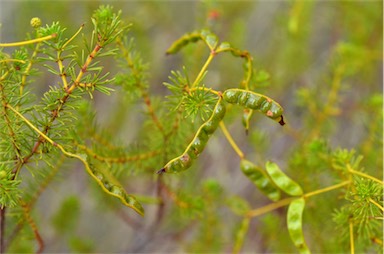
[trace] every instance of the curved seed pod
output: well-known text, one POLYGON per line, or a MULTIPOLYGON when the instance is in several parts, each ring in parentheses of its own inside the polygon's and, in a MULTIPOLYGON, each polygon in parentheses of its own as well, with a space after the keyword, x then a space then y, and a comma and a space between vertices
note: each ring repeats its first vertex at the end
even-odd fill
POLYGON ((268 117, 280 123, 280 125, 284 125, 285 123, 282 116, 283 112, 283 108, 275 101, 268 97, 264 95, 260 94, 254 92, 241 89, 229 89, 223 92, 223 96, 224 100, 229 103, 238 105, 244 107, 248 109, 257 110, 263 113, 268 117))
POLYGON ((193 33, 188 33, 184 35, 173 43, 167 50, 166 53, 167 55, 176 53, 181 49, 188 44, 192 42, 195 42, 201 39, 202 39, 200 32, 191 32, 193 33))
POLYGON ((203 40, 208 46, 211 49, 209 50, 214 50, 216 48, 218 41, 218 40, 217 36, 210 31, 208 30, 202 30, 200 33, 203 40))
POLYGON ((277 164, 271 162, 267 162, 266 165, 266 170, 269 175, 274 183, 283 191, 289 195, 295 196, 299 196, 303 195, 303 191, 301 187, 294 181, 290 178, 279 168, 277 164))
POLYGON ((193 139, 186 149, 183 154, 175 158, 170 161, 160 170, 156 173, 160 174, 165 172, 170 173, 178 173, 187 169, 192 165, 194 159, 198 157, 204 149, 208 141, 210 136, 214 133, 225 114, 226 108, 224 102, 221 97, 220 97, 210 117, 205 123, 200 126, 193 139))
POLYGON ((310 253, 310 252, 305 242, 302 227, 302 217, 305 204, 305 202, 304 198, 300 198, 291 202, 288 208, 287 215, 287 225, 290 236, 294 244, 298 249, 300 253, 310 253))
POLYGON ((88 163, 89 167, 88 166, 87 171, 92 177, 102 188, 102 190, 108 194, 117 198, 125 205, 131 208, 141 215, 144 215, 144 210, 140 203, 137 201, 135 197, 126 193, 123 187, 119 186, 115 179, 109 179, 112 177, 108 177, 104 174, 93 167, 89 164, 88 163))
POLYGON ((243 159, 242 161, 241 159, 240 167, 243 173, 255 184, 258 189, 264 193, 267 197, 273 201, 276 201, 280 199, 280 192, 279 190, 268 177, 264 172, 263 170, 259 168, 251 162, 247 160, 243 159))
POLYGON ((190 43, 196 42, 200 40, 203 40, 207 45, 210 49, 211 51, 215 50, 216 47, 218 43, 218 39, 217 36, 210 31, 208 30, 203 30, 194 32, 190 33, 187 33, 177 40, 167 49, 166 54, 172 54, 176 53, 185 46, 190 43))

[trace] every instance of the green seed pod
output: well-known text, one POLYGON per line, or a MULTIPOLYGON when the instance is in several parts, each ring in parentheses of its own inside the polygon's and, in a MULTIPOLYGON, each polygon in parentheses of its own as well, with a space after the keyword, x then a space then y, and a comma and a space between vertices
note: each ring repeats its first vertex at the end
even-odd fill
POLYGON ((105 179, 102 181, 102 183, 105 188, 106 189, 110 192, 111 192, 112 186, 112 184, 108 181, 105 179))
POLYGON ((192 33, 188 33, 184 35, 173 43, 167 50, 166 52, 167 56, 169 54, 174 54, 176 53, 183 48, 183 47, 192 42, 195 42, 201 39, 201 34, 198 32, 194 32, 192 33))
POLYGON ((204 123, 202 127, 203 131, 205 131, 208 136, 208 137, 215 132, 215 131, 219 125, 220 122, 223 118, 226 112, 226 108, 224 103, 220 98, 220 102, 216 104, 211 117, 204 123))
MULTIPOLYGON (((278 107, 274 102, 273 104, 272 102, 271 107, 269 110, 272 112, 270 113, 269 114, 272 115, 282 115, 283 111, 284 110, 280 107, 278 107)), ((268 112, 266 113, 268 114, 268 112)))
POLYGON ((188 148, 188 153, 191 158, 196 159, 203 150, 205 148, 206 142, 202 141, 199 137, 195 137, 197 138, 194 138, 193 142, 190 148, 189 150, 188 148))
POLYGON ((124 192, 123 188, 119 186, 112 186, 110 189, 110 191, 114 194, 118 196, 122 196, 124 192))
POLYGON ((35 17, 31 19, 30 23, 32 27, 36 29, 40 27, 42 23, 40 18, 36 17, 35 17))
POLYGON ((291 202, 288 208, 287 215, 287 225, 290 236, 294 244, 298 249, 300 253, 310 253, 310 252, 305 242, 302 227, 302 219, 303 211, 305 206, 305 202, 304 198, 300 198, 291 202))
POLYGON ((290 178, 279 168, 277 164, 271 162, 267 162, 266 165, 266 170, 269 175, 274 183, 283 191, 289 195, 295 196, 299 196, 303 195, 303 191, 301 187, 294 181, 290 178))
POLYGON ((93 172, 94 178, 95 176, 98 180, 103 181, 104 179, 104 175, 102 173, 98 172, 93 172))
POLYGON ((246 105, 242 105, 240 106, 246 107, 253 110, 258 110, 262 104, 262 103, 266 101, 266 97, 263 96, 259 94, 250 94, 246 105))
POLYGON ((218 103, 216 105, 213 111, 212 117, 211 121, 215 123, 216 123, 216 129, 222 119, 224 118, 226 111, 226 107, 222 99, 220 99, 218 103))
POLYGON ((242 92, 234 89, 227 89, 223 94, 223 99, 227 102, 233 104, 238 104, 239 102, 239 97, 241 93, 242 92))
MULTIPOLYGON (((270 109, 272 106, 272 101, 271 101, 267 99, 261 103, 260 107, 260 111, 263 113, 267 113, 270 109)), ((270 114, 266 116, 271 117, 274 116, 270 114)))
POLYGON ((183 154, 180 158, 181 163, 184 168, 189 168, 192 164, 192 158, 186 153, 187 154, 183 154))
POLYGON ((201 37, 206 44, 207 44, 210 49, 210 50, 214 50, 216 48, 218 41, 218 40, 217 36, 208 30, 202 30, 200 33, 201 37))
POLYGON ((131 208, 141 215, 144 215, 144 210, 140 203, 136 201, 136 199, 132 196, 127 194, 124 189, 120 186, 116 179, 113 178, 113 176, 109 176, 106 171, 103 173, 99 171, 94 167, 89 164, 87 164, 87 171, 97 183, 101 186, 102 190, 108 194, 118 198, 125 205, 131 208))
POLYGON ((217 128, 220 122, 223 118, 225 114, 225 105, 221 97, 220 97, 210 117, 205 123, 200 126, 193 139, 186 149, 183 154, 175 158, 170 161, 160 170, 156 173, 160 174, 165 172, 170 173, 178 173, 182 171, 187 170, 192 164, 194 159, 196 159, 203 151, 210 137, 214 132, 217 128))
POLYGON ((240 93, 238 98, 238 102, 237 104, 242 106, 244 107, 248 105, 249 105, 248 102, 248 98, 249 100, 250 93, 246 92, 247 91, 243 91, 241 92, 240 93))
POLYGON ((270 98, 264 95, 241 89, 228 89, 223 93, 223 97, 225 101, 232 104, 236 104, 243 107, 254 110, 257 110, 261 112, 266 116, 280 123, 280 125, 284 125, 285 123, 282 116, 283 112, 283 108, 276 102, 270 98))
POLYGON ((267 197, 273 201, 276 201, 280 199, 280 192, 279 190, 268 177, 264 172, 264 171, 256 166, 251 162, 247 160, 243 159, 242 161, 241 159, 240 167, 243 173, 255 184, 258 189, 264 193, 267 197))
POLYGON ((210 135, 217 129, 219 122, 217 121, 207 121, 203 126, 203 130, 209 135, 210 135))

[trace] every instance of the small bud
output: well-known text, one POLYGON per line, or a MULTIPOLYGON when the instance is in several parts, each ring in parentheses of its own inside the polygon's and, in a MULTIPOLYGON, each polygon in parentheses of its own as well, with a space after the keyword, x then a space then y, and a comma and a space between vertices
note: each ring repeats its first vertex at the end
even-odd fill
POLYGON ((4 179, 7 175, 7 172, 3 170, 1 170, 0 173, 0 179, 4 179))
POLYGON ((41 25, 41 19, 37 17, 35 17, 31 19, 30 23, 33 28, 39 28, 41 25))

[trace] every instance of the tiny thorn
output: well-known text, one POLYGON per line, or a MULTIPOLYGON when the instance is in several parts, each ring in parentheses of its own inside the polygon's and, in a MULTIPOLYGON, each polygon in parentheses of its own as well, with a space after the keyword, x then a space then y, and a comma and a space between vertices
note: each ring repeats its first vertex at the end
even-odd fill
POLYGON ((279 123, 281 126, 285 125, 285 123, 283 117, 282 115, 280 120, 279 123))
POLYGON ((157 174, 162 174, 166 172, 166 169, 164 168, 160 169, 162 170, 157 171, 156 175, 157 174))

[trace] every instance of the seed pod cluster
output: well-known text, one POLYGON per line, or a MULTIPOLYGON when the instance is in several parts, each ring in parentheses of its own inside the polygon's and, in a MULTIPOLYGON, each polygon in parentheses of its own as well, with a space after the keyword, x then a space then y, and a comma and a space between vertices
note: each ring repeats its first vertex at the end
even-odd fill
POLYGON ((182 155, 173 159, 166 164, 162 169, 157 172, 158 174, 166 172, 169 173, 178 173, 187 169, 192 165, 194 159, 198 157, 204 149, 211 135, 214 133, 225 114, 226 110, 225 104, 221 97, 220 97, 217 103, 214 108, 211 116, 205 123, 200 126, 193 139, 186 149, 182 155))
POLYGON ((270 98, 264 95, 260 94, 254 92, 241 89, 228 89, 223 93, 223 97, 225 101, 232 104, 236 104, 243 107, 254 110, 257 110, 261 112, 266 116, 280 123, 280 125, 284 125, 285 123, 282 115, 283 109, 279 104, 270 98))
POLYGON ((251 162, 247 160, 243 159, 242 161, 241 159, 240 167, 243 173, 255 184, 258 189, 264 193, 267 197, 273 201, 276 201, 280 199, 280 192, 279 190, 273 183, 261 168, 258 167, 251 162))

